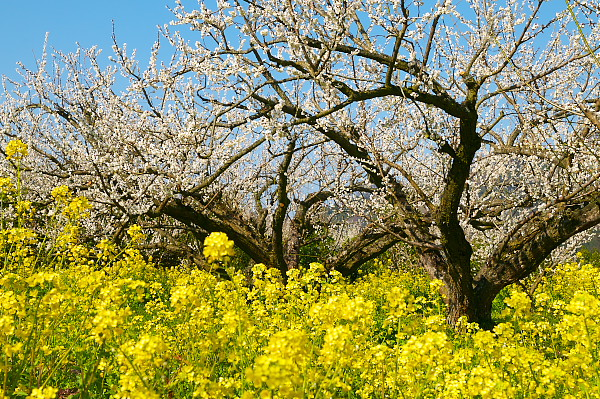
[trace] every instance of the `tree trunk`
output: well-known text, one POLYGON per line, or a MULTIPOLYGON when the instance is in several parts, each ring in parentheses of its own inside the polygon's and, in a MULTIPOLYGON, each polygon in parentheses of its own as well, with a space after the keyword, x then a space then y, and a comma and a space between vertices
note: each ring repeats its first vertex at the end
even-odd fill
POLYGON ((476 281, 475 286, 473 291, 474 307, 473 321, 478 323, 481 328, 488 330, 492 328, 495 324, 492 317, 492 306, 494 300, 503 287, 500 285, 495 285, 484 279, 476 281))
POLYGON ((466 317, 467 321, 478 323, 482 329, 491 329, 494 325, 492 318, 492 304, 494 299, 503 287, 494 285, 485 280, 477 281, 474 285, 467 282, 470 278, 462 278, 456 279, 452 277, 450 273, 445 273, 442 271, 450 268, 443 261, 424 267, 431 277, 442 280, 445 285, 442 289, 442 294, 447 305, 447 320, 449 324, 456 325, 461 317, 466 317))
POLYGON ((456 274, 457 267, 449 264, 447 256, 444 256, 441 250, 427 249, 420 252, 420 264, 432 279, 438 279, 444 282, 445 286, 442 290, 442 294, 448 307, 447 318, 449 324, 455 325, 461 317, 465 316, 470 322, 477 322, 479 313, 477 307, 478 303, 476 299, 471 281, 470 271, 464 275, 456 274))
POLYGON ((509 235, 505 241, 501 242, 480 271, 472 280, 472 285, 465 284, 468 278, 450 271, 456 270, 439 251, 431 251, 421 254, 422 265, 431 277, 443 280, 445 285, 448 309, 448 322, 454 325, 461 316, 466 316, 470 322, 475 322, 485 329, 493 328, 492 309, 493 301, 502 289, 528 276, 535 271, 551 252, 571 237, 600 223, 600 196, 596 191, 580 198, 579 204, 571 204, 569 209, 563 209, 559 212, 553 209, 530 219, 509 235))

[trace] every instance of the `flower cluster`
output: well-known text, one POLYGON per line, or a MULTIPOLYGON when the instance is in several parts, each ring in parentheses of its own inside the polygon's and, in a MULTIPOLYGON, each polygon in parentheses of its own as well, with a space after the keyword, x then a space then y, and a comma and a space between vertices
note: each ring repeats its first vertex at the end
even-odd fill
MULTIPOLYGON (((130 244, 123 248, 107 240, 87 246, 78 241, 79 221, 89 209, 89 203, 63 186, 52 191, 58 232, 51 252, 42 252, 45 238, 24 226, 8 224, 0 233, 0 312, 0 397, 57 398, 65 388, 91 397, 136 398, 184 397, 213 398, 376 398, 397 397, 426 398, 553 398, 600 397, 600 293, 600 265, 580 261, 563 265, 541 280, 534 294, 511 288, 499 296, 497 316, 504 320, 489 332, 465 322, 453 329, 446 324, 442 285, 409 268, 405 271, 382 268, 351 283, 335 271, 328 271, 322 263, 313 262, 305 269, 290 269, 285 276, 264 264, 255 264, 247 274, 229 269, 229 279, 223 280, 208 272, 183 266, 170 269, 158 269, 140 253, 137 244, 146 238, 139 225, 129 227, 130 244)), ((223 261, 234 255, 233 242, 223 233, 213 233, 205 239, 204 254, 209 262, 223 261)), ((30 215, 35 207, 26 201, 15 202, 16 215, 30 215)))
POLYGON ((20 161, 28 155, 28 145, 21 140, 17 139, 18 140, 13 140, 8 143, 5 150, 7 159, 12 160, 20 161))
MULTIPOLYGON (((394 397, 429 398, 552 398, 599 397, 600 297, 595 289, 600 283, 600 266, 582 263, 567 264, 543 280, 533 298, 514 288, 501 295, 505 309, 495 315, 505 320, 489 332, 472 325, 452 329, 445 323, 443 301, 436 282, 432 288, 427 278, 413 272, 383 271, 350 283, 316 263, 307 270, 291 270, 284 282, 279 272, 260 264, 253 266, 253 279, 236 272, 224 281, 207 272, 183 267, 168 270, 156 269, 131 248, 116 255, 99 271, 85 256, 60 269, 49 262, 43 270, 0 273, 0 381, 5 381, 0 389, 4 396, 57 397, 56 387, 72 386, 96 396, 108 391, 115 398, 191 397, 210 398, 285 398, 304 397, 327 398, 377 398, 394 397), (38 387, 31 376, 43 372, 48 385, 38 387), (73 380, 72 369, 83 370, 87 378, 73 380)), ((115 252, 105 241, 101 246, 111 253, 115 252)))
POLYGON ((132 243, 138 243, 143 241, 146 239, 146 235, 142 232, 142 227, 138 225, 132 225, 128 230, 127 232, 130 237, 132 243))
POLYGON ((226 260, 230 257, 235 255, 234 248, 234 242, 228 239, 228 237, 225 233, 221 232, 214 232, 207 236, 204 242, 204 248, 203 253, 206 258, 209 262, 220 261, 226 260))

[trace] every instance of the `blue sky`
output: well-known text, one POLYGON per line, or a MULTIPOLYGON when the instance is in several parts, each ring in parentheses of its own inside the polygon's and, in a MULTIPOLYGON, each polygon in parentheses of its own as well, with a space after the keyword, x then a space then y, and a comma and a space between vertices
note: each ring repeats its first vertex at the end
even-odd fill
MULTIPOLYGON (((128 49, 138 49, 138 59, 143 60, 147 59, 152 45, 157 37, 157 25, 168 24, 174 17, 167 7, 175 7, 175 0, 0 0, 0 14, 2 18, 0 25, 0 74, 18 79, 16 62, 20 61, 30 68, 35 68, 35 59, 41 57, 45 34, 49 31, 49 46, 66 52, 75 51, 77 41, 84 47, 99 46, 103 51, 105 59, 112 54, 112 21, 114 20, 118 43, 128 43, 128 49)), ((544 12, 555 12, 565 8, 564 0, 549 0, 544 12)), ((197 5, 197 0, 183 0, 189 9, 197 5)))
MULTIPOLYGON (((127 43, 129 49, 138 48, 138 55, 145 60, 157 36, 157 25, 165 25, 175 18, 167 8, 176 6, 174 0, 50 0, 0 0, 0 14, 2 18, 0 25, 0 74, 16 78, 17 61, 21 61, 28 67, 35 68, 35 59, 41 57, 45 34, 49 31, 49 46, 67 52, 75 50, 77 41, 84 47, 98 46, 103 49, 103 56, 107 57, 112 54, 112 22, 114 19, 118 43, 127 43)), ((193 1, 186 4, 198 4, 193 1)))

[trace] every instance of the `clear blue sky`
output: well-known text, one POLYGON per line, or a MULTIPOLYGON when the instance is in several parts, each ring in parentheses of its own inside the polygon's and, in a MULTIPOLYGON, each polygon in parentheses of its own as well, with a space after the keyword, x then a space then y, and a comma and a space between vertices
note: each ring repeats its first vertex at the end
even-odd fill
MULTIPOLYGON (((49 31, 49 46, 67 52, 76 50, 76 41, 84 47, 98 46, 104 50, 102 56, 107 57, 112 54, 112 21, 114 20, 118 43, 127 43, 129 49, 137 48, 140 58, 146 59, 157 36, 157 25, 165 25, 175 18, 167 8, 176 6, 174 0, 15 0, 0 0, 0 14, 2 18, 0 25, 0 74, 15 78, 18 60, 22 62, 28 67, 35 68, 35 59, 41 57, 45 34, 49 31)), ((186 1, 191 6, 197 2, 186 1)))
MULTIPOLYGON (((174 17, 167 7, 175 7, 175 0, 0 0, 0 14, 2 18, 0 25, 0 75, 6 75, 17 79, 17 62, 21 60, 27 67, 35 68, 35 59, 41 57, 45 34, 49 31, 49 46, 66 52, 75 51, 77 41, 85 48, 95 45, 104 50, 102 56, 107 58, 112 52, 112 21, 114 20, 118 43, 128 43, 128 49, 138 49, 138 58, 143 61, 148 57, 152 45, 157 37, 157 25, 168 24, 174 17)), ((549 0, 543 12, 556 12, 565 8, 564 0, 549 0)), ((197 0, 184 0, 184 4, 190 9, 197 5, 197 0)))

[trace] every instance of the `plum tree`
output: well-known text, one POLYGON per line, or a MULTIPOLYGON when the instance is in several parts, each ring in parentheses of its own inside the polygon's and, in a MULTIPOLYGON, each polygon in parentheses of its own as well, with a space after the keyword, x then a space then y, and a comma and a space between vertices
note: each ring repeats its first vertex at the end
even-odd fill
POLYGON ((323 230, 335 231, 328 218, 337 208, 356 228, 335 238, 336 249, 326 261, 328 267, 348 274, 399 242, 413 246, 424 270, 445 283, 451 323, 464 316, 483 325, 491 324, 491 303, 501 289, 530 275, 562 244, 589 231, 600 223, 600 116, 599 63, 596 54, 599 45, 598 0, 579 2, 559 10, 556 3, 539 0, 397 1, 349 0, 220 0, 211 8, 202 1, 191 11, 178 1, 172 26, 165 26, 146 69, 117 41, 112 66, 101 68, 95 48, 71 54, 56 52, 35 70, 24 70, 22 82, 6 82, 0 122, 5 136, 22 138, 34 148, 29 174, 40 188, 65 180, 101 205, 96 220, 100 229, 141 220, 156 234, 154 244, 165 250, 181 250, 196 258, 193 248, 184 249, 174 230, 202 238, 212 231, 224 231, 251 259, 285 270, 298 266, 301 250, 323 230), (160 61, 166 44, 174 51, 169 61, 160 61))

